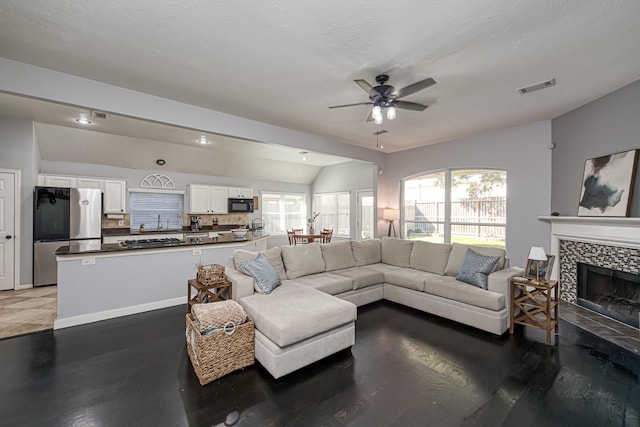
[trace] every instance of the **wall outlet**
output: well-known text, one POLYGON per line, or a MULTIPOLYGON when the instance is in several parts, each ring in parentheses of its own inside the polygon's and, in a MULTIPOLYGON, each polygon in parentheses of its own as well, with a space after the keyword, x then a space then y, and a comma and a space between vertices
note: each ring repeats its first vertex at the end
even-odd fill
POLYGON ((118 222, 118 226, 124 226, 124 220, 119 220, 118 222))
POLYGON ((202 254, 202 250, 200 249, 195 249, 192 251, 192 255, 200 255, 202 254))
POLYGON ((95 265, 95 258, 83 258, 82 260, 82 264, 83 266, 90 265, 95 265))

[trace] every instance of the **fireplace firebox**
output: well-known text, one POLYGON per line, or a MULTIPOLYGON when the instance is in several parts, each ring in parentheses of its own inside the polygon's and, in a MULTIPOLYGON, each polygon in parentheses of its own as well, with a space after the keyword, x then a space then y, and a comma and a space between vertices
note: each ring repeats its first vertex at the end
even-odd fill
POLYGON ((640 313, 640 275, 620 271, 578 262, 577 267, 577 304, 637 328, 640 327, 639 317, 640 313))

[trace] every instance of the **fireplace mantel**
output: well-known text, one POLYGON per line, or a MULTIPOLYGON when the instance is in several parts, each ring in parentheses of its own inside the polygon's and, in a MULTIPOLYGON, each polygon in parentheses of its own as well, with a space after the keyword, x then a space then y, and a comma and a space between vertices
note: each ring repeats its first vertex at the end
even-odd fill
POLYGON ((558 279, 558 257, 560 240, 568 240, 591 243, 640 249, 640 218, 636 217, 631 218, 625 217, 582 217, 560 216, 539 216, 538 220, 551 222, 551 232, 550 253, 556 255, 555 264, 552 273, 552 279, 558 279))

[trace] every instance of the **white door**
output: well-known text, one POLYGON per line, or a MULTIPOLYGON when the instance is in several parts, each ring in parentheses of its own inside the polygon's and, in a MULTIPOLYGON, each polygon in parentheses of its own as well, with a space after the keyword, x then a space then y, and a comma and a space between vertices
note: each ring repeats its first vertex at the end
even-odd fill
POLYGON ((374 237, 375 227, 375 221, 374 217, 375 211, 375 200, 373 191, 357 191, 357 231, 356 240, 369 239, 374 237))
POLYGON ((15 184, 16 174, 0 172, 0 290, 14 289, 15 285, 15 254, 17 246, 15 236, 15 209, 16 203, 15 184))

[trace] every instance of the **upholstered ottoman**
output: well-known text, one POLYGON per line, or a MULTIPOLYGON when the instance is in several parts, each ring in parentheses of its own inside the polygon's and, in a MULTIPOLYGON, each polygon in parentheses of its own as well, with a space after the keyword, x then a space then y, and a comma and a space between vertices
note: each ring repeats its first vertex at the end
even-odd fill
POLYGON ((240 303, 255 323, 255 357, 275 379, 353 345, 355 341, 355 322, 357 315, 356 305, 306 286, 286 281, 267 295, 257 293, 240 299, 240 303))

